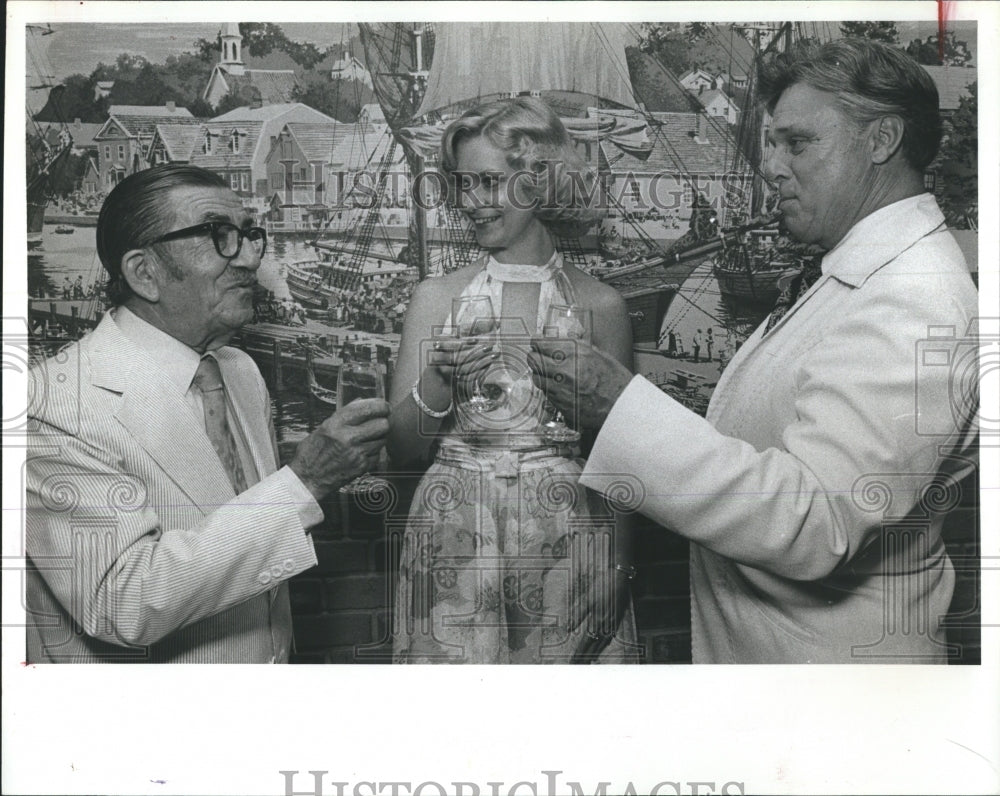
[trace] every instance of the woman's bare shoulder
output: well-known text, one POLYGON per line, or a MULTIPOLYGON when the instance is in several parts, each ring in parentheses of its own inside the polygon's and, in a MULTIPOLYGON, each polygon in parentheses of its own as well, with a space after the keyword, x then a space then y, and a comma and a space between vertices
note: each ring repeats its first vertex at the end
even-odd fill
POLYGON ((426 279, 419 284, 415 290, 413 300, 418 301, 432 303, 449 300, 459 295, 481 268, 478 264, 473 264, 445 275, 426 279))
POLYGON ((620 311, 624 313, 625 303, 623 298, 618 290, 604 283, 585 273, 575 266, 567 265, 566 270, 580 303, 588 306, 597 311, 608 312, 620 311))

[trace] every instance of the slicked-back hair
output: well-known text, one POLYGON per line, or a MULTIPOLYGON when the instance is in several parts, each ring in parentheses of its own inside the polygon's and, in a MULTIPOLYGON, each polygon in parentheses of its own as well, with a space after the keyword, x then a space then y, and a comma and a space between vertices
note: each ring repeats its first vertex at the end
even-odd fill
POLYGON ((452 190, 457 166, 457 147, 462 141, 481 136, 503 152, 509 167, 534 174, 534 179, 520 181, 529 191, 536 217, 556 235, 576 238, 603 218, 607 211, 597 186, 597 175, 576 150, 572 139, 560 119, 543 100, 531 97, 517 97, 480 106, 469 110, 447 127, 442 140, 441 165, 452 190))
POLYGON ((134 173, 120 182, 105 199, 99 215, 96 233, 98 255, 108 275, 107 292, 112 306, 118 306, 133 294, 124 277, 121 265, 124 254, 133 249, 140 248, 168 230, 164 226, 172 221, 164 207, 172 190, 181 187, 227 188, 225 181, 215 173, 196 166, 180 164, 167 164, 134 173))
POLYGON ((785 91, 795 84, 803 84, 834 95, 839 109, 857 124, 862 125, 888 115, 899 116, 905 125, 901 151, 909 165, 922 172, 937 154, 942 134, 938 90, 928 72, 904 52, 882 43, 864 39, 844 38, 821 45, 807 41, 762 63, 759 81, 760 95, 770 112, 785 91))

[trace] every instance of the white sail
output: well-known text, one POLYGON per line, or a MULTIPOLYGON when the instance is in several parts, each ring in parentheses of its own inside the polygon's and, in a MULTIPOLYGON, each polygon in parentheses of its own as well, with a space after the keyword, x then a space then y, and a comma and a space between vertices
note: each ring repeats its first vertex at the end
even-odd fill
POLYGON ((461 103, 498 95, 548 91, 580 95, 580 108, 611 103, 620 107, 635 108, 635 103, 625 57, 625 47, 629 40, 625 25, 611 23, 454 22, 435 24, 435 47, 425 95, 416 116, 420 116, 461 103))

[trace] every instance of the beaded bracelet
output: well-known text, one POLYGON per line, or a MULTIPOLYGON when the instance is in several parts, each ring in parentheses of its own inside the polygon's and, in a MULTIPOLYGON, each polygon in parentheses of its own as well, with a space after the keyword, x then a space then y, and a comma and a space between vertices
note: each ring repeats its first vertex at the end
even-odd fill
POLYGON ((422 412, 431 417, 437 419, 441 419, 447 416, 452 412, 454 405, 453 400, 445 410, 438 411, 431 408, 423 401, 419 393, 419 388, 420 380, 418 379, 413 385, 411 389, 411 395, 416 405, 422 412))

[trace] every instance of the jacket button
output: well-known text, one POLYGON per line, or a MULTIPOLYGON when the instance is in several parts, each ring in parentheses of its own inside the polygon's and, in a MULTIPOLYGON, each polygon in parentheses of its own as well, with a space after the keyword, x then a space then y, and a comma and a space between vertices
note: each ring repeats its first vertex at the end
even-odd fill
POLYGON ((295 567, 295 563, 293 559, 289 558, 284 561, 284 567, 285 571, 290 572, 294 571, 295 567))
POLYGON ((263 585, 270 583, 271 577, 267 572, 261 572, 258 577, 258 581, 263 585))
POLYGON ((275 578, 279 578, 282 576, 283 572, 282 568, 278 565, 274 565, 271 569, 271 575, 275 578))

